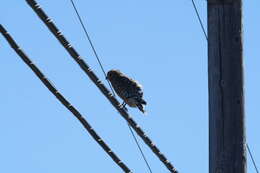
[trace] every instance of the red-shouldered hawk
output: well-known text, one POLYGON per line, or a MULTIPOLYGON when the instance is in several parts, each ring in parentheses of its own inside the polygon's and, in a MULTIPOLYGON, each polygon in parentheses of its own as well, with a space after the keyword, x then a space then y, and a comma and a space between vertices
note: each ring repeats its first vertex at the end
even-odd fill
POLYGON ((107 78, 111 83, 115 91, 119 97, 123 99, 123 101, 124 101, 122 105, 125 106, 126 104, 130 106, 131 107, 137 107, 141 112, 145 113, 144 106, 145 104, 146 106, 146 101, 142 98, 143 96, 142 86, 136 81, 126 76, 118 70, 110 70, 107 74, 107 78))

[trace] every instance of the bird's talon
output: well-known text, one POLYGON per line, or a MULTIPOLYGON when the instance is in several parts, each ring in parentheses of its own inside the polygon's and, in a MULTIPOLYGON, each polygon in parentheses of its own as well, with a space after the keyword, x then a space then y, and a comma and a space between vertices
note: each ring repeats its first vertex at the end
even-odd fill
POLYGON ((126 108, 126 103, 123 102, 120 106, 121 108, 127 111, 129 110, 126 108))
POLYGON ((125 105, 123 108, 125 111, 129 111, 128 110, 125 105))

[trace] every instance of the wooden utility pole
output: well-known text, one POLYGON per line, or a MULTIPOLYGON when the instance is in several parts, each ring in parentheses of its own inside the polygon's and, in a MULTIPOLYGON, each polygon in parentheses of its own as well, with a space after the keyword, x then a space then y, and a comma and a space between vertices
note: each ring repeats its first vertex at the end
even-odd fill
POLYGON ((242 28, 242 0, 208 0, 208 69, 209 91, 209 173, 246 173, 246 146, 244 120, 244 103, 243 80, 243 57, 242 28))

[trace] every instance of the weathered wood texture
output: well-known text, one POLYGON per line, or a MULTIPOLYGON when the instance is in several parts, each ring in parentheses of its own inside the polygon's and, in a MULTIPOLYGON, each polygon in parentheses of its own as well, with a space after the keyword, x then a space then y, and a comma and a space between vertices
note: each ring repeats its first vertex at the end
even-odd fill
POLYGON ((209 95, 209 173, 246 173, 246 156, 244 118, 244 104, 243 81, 243 65, 242 22, 242 0, 208 0, 208 73, 209 95))

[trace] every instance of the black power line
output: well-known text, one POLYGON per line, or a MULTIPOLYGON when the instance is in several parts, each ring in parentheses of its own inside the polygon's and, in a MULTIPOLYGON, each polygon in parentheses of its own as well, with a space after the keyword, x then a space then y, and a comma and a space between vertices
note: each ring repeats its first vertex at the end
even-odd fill
POLYGON ((191 0, 195 11, 198 19, 203 32, 206 39, 207 40, 208 40, 208 36, 207 35, 204 27, 201 19, 199 14, 195 3, 194 0, 191 0))
MULTIPOLYGON (((94 46, 89 35, 83 22, 79 13, 73 0, 70 0, 70 1, 77 16, 81 25, 88 40, 90 44, 96 58, 102 70, 105 77, 106 78, 106 73, 100 59, 94 46)), ((152 172, 151 168, 139 143, 135 135, 132 130, 130 125, 128 124, 129 129, 138 148, 144 161, 146 165, 149 170, 150 173, 152 173, 152 172)), ((116 97, 115 93, 109 81, 109 80, 106 79, 113 94, 114 96, 115 97, 116 97)))
POLYGON ((129 129, 135 141, 142 156, 146 164, 148 169, 149 169, 149 172, 152 173, 152 170, 143 152, 140 145, 139 144, 137 139, 136 136, 135 136, 133 131, 130 125, 128 124, 129 129))
POLYGON ((40 70, 29 58, 22 50, 13 39, 11 36, 5 29, 1 24, 0 27, 0 31, 10 45, 20 57, 31 69, 43 83, 50 91, 53 95, 55 95, 58 100, 75 116, 89 133, 94 139, 104 150, 113 160, 125 173, 131 173, 130 169, 121 161, 118 157, 109 147, 94 130, 91 126, 76 108, 66 99, 44 75, 40 70))
POLYGON ((247 142, 246 146, 249 153, 251 159, 253 163, 255 169, 257 173, 259 173, 258 169, 255 162, 254 158, 252 154, 249 146, 247 142))
POLYGON ((27 2, 39 17, 45 24, 49 29, 55 36, 72 57, 78 64, 81 68, 89 77, 92 81, 100 90, 117 110, 122 116, 136 132, 142 139, 150 148, 154 153, 161 161, 167 168, 170 172, 175 173, 179 172, 173 167, 173 166, 169 160, 163 155, 157 147, 151 140, 144 132, 141 128, 132 118, 128 113, 121 105, 118 101, 109 91, 101 81, 90 68, 87 64, 80 56, 76 51, 66 39, 55 25, 51 20, 40 7, 35 0, 26 0, 27 2))
MULTIPOLYGON (((89 35, 85 27, 81 18, 75 5, 73 1, 74 0, 70 0, 71 3, 74 9, 74 10, 76 13, 81 25, 88 40, 92 49, 97 60, 100 66, 105 77, 106 79, 106 73, 103 67, 100 59, 93 44, 89 35)), ((115 94, 111 85, 109 81, 107 80, 108 83, 114 96, 115 96, 115 94)))

